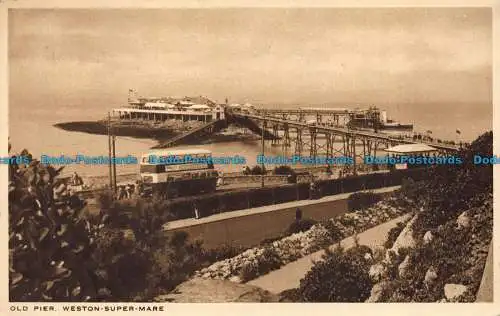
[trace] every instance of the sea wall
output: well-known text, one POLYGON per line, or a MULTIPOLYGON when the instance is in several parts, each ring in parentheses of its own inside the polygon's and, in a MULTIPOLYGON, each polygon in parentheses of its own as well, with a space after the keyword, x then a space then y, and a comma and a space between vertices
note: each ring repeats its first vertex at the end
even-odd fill
MULTIPOLYGON (((205 219, 201 219, 199 225, 195 219, 186 220, 184 225, 174 222, 166 226, 165 230, 167 235, 179 231, 186 231, 192 240, 197 239, 203 240, 203 246, 207 249, 215 248, 224 245, 251 247, 257 245, 265 239, 279 237, 295 219, 295 214, 297 207, 301 210, 304 218, 309 218, 319 221, 329 219, 346 213, 348 206, 347 202, 350 193, 327 197, 317 200, 299 201, 250 209, 215 215, 205 219)), ((390 194, 399 187, 392 187, 373 191, 386 195, 390 194)))

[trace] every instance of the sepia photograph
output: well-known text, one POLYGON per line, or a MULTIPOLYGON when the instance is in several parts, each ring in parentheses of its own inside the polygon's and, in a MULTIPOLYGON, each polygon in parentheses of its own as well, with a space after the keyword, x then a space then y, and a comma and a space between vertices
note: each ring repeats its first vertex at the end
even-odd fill
POLYGON ((212 7, 208 8, 10 8, 7 13, 8 55, 8 155, 0 158, 8 168, 9 302, 14 303, 87 303, 97 311, 124 311, 97 303, 157 303, 150 308, 159 308, 165 303, 317 303, 460 303, 493 302, 493 165, 500 161, 493 153, 493 11, 491 7, 212 7))

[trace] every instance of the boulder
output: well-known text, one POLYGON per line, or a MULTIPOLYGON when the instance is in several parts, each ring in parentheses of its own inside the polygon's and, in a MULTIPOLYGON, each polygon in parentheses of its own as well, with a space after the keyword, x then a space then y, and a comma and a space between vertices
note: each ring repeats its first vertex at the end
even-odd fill
POLYGON ((404 278, 407 276, 410 269, 410 257, 408 254, 400 265, 399 264, 398 271, 399 277, 404 278))
POLYGON ((448 300, 452 300, 457 298, 464 294, 467 290, 467 287, 461 284, 446 284, 444 287, 444 291, 446 299, 448 300))
POLYGON ((376 284, 372 287, 372 288, 370 297, 366 300, 364 301, 367 303, 371 303, 380 302, 382 299, 384 293, 387 288, 388 282, 380 282, 376 284))
POLYGON ((229 278, 229 281, 236 283, 241 283, 241 278, 238 276, 231 276, 233 277, 229 278))
POLYGON ((278 296, 260 288, 246 284, 239 284, 234 282, 218 280, 192 279, 181 284, 168 294, 156 297, 153 301, 158 302, 168 302, 191 303, 208 303, 249 302, 278 302, 278 296))
POLYGON ((457 219, 456 223, 457 223, 459 229, 468 228, 470 225, 470 219, 466 212, 463 212, 457 219))
POLYGON ((385 259, 384 257, 383 262, 387 264, 391 264, 395 261, 398 256, 396 252, 394 250, 390 249, 388 249, 385 253, 385 259))
POLYGON ((403 229, 397 238, 393 245, 391 249, 392 250, 397 253, 400 248, 414 248, 416 244, 416 243, 413 237, 413 225, 416 220, 418 215, 415 215, 407 224, 403 229))
POLYGON ((433 283, 438 277, 436 270, 431 266, 427 271, 425 275, 424 282, 425 284, 429 285, 433 283))
POLYGON ((429 244, 434 238, 433 233, 432 235, 431 231, 428 231, 424 234, 423 239, 424 244, 429 244))
POLYGON ((379 264, 372 265, 369 270, 369 275, 373 282, 378 282, 385 276, 386 270, 385 266, 384 265, 379 263, 379 264))
POLYGON ((127 229, 123 231, 123 235, 124 239, 126 239, 130 241, 135 242, 136 240, 134 231, 131 229, 127 229))

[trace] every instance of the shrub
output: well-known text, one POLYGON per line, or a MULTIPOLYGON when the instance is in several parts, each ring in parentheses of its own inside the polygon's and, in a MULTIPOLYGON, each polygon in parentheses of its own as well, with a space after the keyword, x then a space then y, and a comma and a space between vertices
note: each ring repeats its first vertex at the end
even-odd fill
POLYGON ((219 247, 207 250, 203 250, 203 258, 207 263, 211 263, 234 257, 243 252, 245 250, 242 246, 236 247, 228 245, 224 245, 219 247))
POLYGON ((261 175, 266 174, 266 170, 264 166, 264 168, 261 166, 257 165, 252 168, 251 167, 250 174, 253 175, 261 175))
POLYGON ((317 223, 318 222, 312 219, 300 219, 302 220, 297 220, 292 223, 291 223, 286 232, 288 236, 289 235, 300 232, 308 231, 311 227, 317 223))
POLYGON ((152 264, 150 256, 145 255, 142 248, 135 242, 124 238, 123 231, 105 227, 97 232, 95 236, 95 248, 92 254, 93 259, 97 262, 96 269, 99 275, 104 276, 107 281, 103 285, 108 290, 107 295, 101 294, 100 299, 107 301, 112 300, 118 300, 129 301, 139 292, 148 286, 146 278, 152 264))
POLYGON ((63 198, 65 192, 61 192, 61 200, 54 199, 54 188, 61 184, 57 177, 62 169, 56 169, 50 166, 42 165, 35 160, 28 165, 14 166, 9 176, 9 297, 11 301, 75 301, 96 300, 102 283, 94 269, 96 262, 91 258, 94 242, 90 237, 90 228, 88 223, 80 218, 80 214, 83 208, 83 203, 75 196, 71 198, 63 198))
POLYGON ((398 237, 406 225, 404 222, 400 222, 398 223, 397 223, 396 227, 391 228, 388 233, 387 238, 384 244, 384 247, 387 249, 391 248, 398 237))
MULTIPOLYGON (((485 260, 487 254, 486 250, 491 240, 492 228, 492 211, 491 205, 486 199, 483 206, 469 210, 472 219, 470 228, 457 230, 454 216, 442 226, 431 244, 424 245, 421 241, 417 244, 416 248, 409 253, 412 264, 411 271, 405 279, 400 281, 389 299, 392 302, 410 301, 425 302, 432 302, 443 297, 442 289, 446 283, 457 283, 466 285, 471 293, 476 293, 480 283, 485 260), (425 286, 422 281, 429 266, 435 267, 438 277, 430 288, 425 286), (477 216, 484 213, 490 213, 491 215, 477 216)), ((459 299, 459 301, 472 301, 470 293, 459 299)), ((416 226, 420 236, 422 227, 416 226)), ((400 250, 400 257, 405 256, 404 252, 400 250)))
POLYGON ((279 294, 279 302, 300 302, 301 299, 299 290, 297 289, 290 289, 284 291, 279 294))
POLYGON ((261 255, 258 260, 259 264, 259 275, 262 275, 274 270, 275 270, 282 266, 282 262, 279 255, 278 254, 275 249, 270 247, 266 247, 261 255))
POLYGON ((350 195, 348 199, 348 211, 352 212, 353 211, 358 210, 369 207, 374 204, 382 200, 382 195, 371 192, 358 192, 350 195))
POLYGON ((247 282, 256 278, 259 274, 259 267, 257 262, 250 262, 244 265, 243 265, 240 271, 239 277, 242 282, 247 282))
POLYGON ((364 302, 370 295, 372 284, 368 274, 369 264, 364 257, 366 250, 356 247, 348 252, 344 251, 341 247, 337 247, 334 252, 327 252, 322 261, 317 262, 304 278, 300 281, 299 294, 301 301, 310 302, 364 302))
POLYGON ((260 245, 266 245, 271 244, 276 241, 278 241, 284 238, 285 237, 287 236, 285 235, 281 235, 276 237, 263 239, 260 243, 260 245))
POLYGON ((329 234, 329 237, 333 243, 334 242, 339 241, 345 237, 340 226, 333 221, 332 220, 329 220, 322 222, 321 226, 325 227, 329 234))
POLYGON ((151 251, 151 268, 146 277, 148 285, 144 291, 140 300, 148 300, 157 295, 173 290, 176 286, 185 281, 199 268, 203 257, 203 250, 200 242, 188 243, 188 234, 181 231, 174 234, 167 239, 162 237, 159 238, 155 246, 151 251))
MULTIPOLYGON (((12 301, 151 301, 154 296, 171 289, 191 276, 207 258, 199 242, 190 243, 185 232, 176 233, 170 239, 157 232, 164 222, 164 205, 156 200, 150 203, 127 201, 114 202, 108 194, 101 195, 101 213, 86 217, 80 216, 85 205, 75 196, 67 196, 64 190, 55 190, 62 183, 57 178, 61 170, 32 161, 29 165, 13 166, 9 175, 9 297, 12 301), (58 198, 53 197, 55 193, 59 194, 58 198)), ((214 257, 229 256, 238 251, 225 249, 214 257)))
POLYGON ((286 165, 276 166, 273 173, 276 175, 291 175, 295 174, 295 171, 289 166, 286 165))

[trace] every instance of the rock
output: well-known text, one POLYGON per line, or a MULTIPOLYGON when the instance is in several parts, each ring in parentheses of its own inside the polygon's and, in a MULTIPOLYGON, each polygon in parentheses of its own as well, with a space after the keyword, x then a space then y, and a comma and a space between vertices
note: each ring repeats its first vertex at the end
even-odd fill
POLYGON ((126 229, 125 231, 124 229, 124 233, 123 235, 124 239, 128 239, 130 241, 135 242, 136 240, 134 231, 131 229, 126 229))
POLYGON ((384 263, 389 264, 393 263, 396 259, 398 255, 397 254, 394 250, 390 249, 388 249, 385 253, 385 257, 383 261, 384 263))
POLYGON ((434 268, 434 267, 431 266, 427 271, 425 275, 424 282, 428 285, 432 284, 438 277, 437 273, 434 268))
POLYGON ((216 280, 191 279, 177 286, 177 288, 168 294, 159 296, 154 298, 154 302, 167 302, 190 303, 218 303, 241 302, 252 303, 265 302, 278 302, 280 297, 260 288, 246 284, 240 284, 228 281, 216 280))
POLYGON ((391 249, 392 250, 397 253, 400 248, 414 248, 416 244, 416 243, 413 237, 413 224, 416 220, 418 215, 415 215, 407 224, 401 232, 399 236, 398 236, 391 249))
POLYGON ((467 287, 461 284, 446 284, 444 287, 444 291, 446 299, 448 300, 452 300, 457 298, 464 294, 467 290, 467 287))
POLYGON ((241 280, 239 276, 232 276, 233 277, 229 278, 229 281, 236 283, 241 283, 241 280))
POLYGON ((398 270, 399 275, 401 278, 405 278, 408 274, 408 273, 410 266, 410 257, 411 256, 407 255, 402 263, 399 265, 398 270))
POLYGON ((437 229, 438 233, 443 233, 445 228, 444 225, 439 225, 437 229))
POLYGON ((432 231, 428 231, 424 234, 423 239, 424 244, 428 244, 432 241, 434 237, 431 232, 432 231))
POLYGON ((213 270, 217 270, 223 267, 224 263, 221 261, 217 262, 216 262, 211 266, 209 267, 213 270))
POLYGON ((388 283, 386 282, 382 282, 375 284, 372 288, 370 297, 366 300, 364 301, 368 303, 380 302, 384 293, 384 292, 387 288, 388 283))
POLYGON ((369 270, 369 275, 373 282, 378 282, 384 277, 386 270, 384 265, 379 263, 379 264, 372 265, 369 270))
POLYGON ((457 223, 459 229, 466 228, 468 228, 470 225, 470 218, 468 217, 466 212, 463 212, 457 219, 456 223, 457 223))

